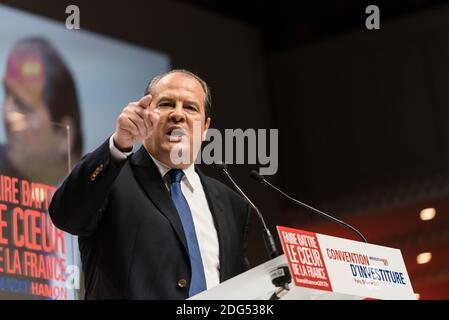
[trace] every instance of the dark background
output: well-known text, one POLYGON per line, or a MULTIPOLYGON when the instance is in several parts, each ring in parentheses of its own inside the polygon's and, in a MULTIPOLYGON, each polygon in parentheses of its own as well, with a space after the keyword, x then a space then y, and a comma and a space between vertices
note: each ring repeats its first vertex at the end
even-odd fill
MULTIPOLYGON (((293 1, 128 1, 120 4, 109 1, 2 1, 6 4, 64 22, 66 18, 65 9, 68 4, 78 4, 81 14, 81 29, 94 31, 166 53, 170 56, 173 67, 192 70, 204 78, 213 90, 213 126, 217 128, 279 128, 279 172, 271 180, 291 195, 327 211, 360 229, 369 242, 401 249, 415 290, 422 299, 449 299, 449 293, 449 142, 449 3, 445 1, 293 1), (381 30, 365 29, 365 9, 371 3, 380 7, 381 30), (419 211, 427 207, 437 208, 436 219, 424 222, 419 220, 419 211), (417 265, 416 256, 421 252, 432 252, 432 259, 427 265, 417 265)), ((230 170, 266 216, 273 231, 275 225, 283 225, 353 239, 357 238, 339 226, 325 221, 289 204, 249 178, 248 173, 253 166, 231 165, 230 170)), ((249 246, 252 264, 256 265, 266 260, 258 221, 254 217, 249 246)), ((205 168, 207 172, 225 181, 213 168, 205 168)))

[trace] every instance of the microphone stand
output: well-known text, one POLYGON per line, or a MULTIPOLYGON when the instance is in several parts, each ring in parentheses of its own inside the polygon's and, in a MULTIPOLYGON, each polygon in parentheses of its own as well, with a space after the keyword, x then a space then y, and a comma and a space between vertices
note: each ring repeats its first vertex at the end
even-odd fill
POLYGON ((250 173, 250 176, 257 181, 261 183, 266 185, 275 190, 288 200, 308 210, 323 216, 328 219, 338 223, 346 228, 350 229, 352 231, 357 234, 357 235, 363 242, 367 243, 366 238, 356 229, 352 226, 347 223, 336 218, 323 212, 304 203, 291 197, 265 179, 265 178, 253 169, 250 173))
MULTIPOLYGON (((227 165, 223 163, 217 164, 217 166, 224 174, 232 184, 238 192, 256 212, 258 217, 262 224, 263 228, 263 237, 265 245, 269 258, 272 259, 279 256, 279 252, 277 248, 273 237, 268 227, 267 226, 264 218, 260 211, 254 204, 246 195, 234 180, 230 174, 227 169, 227 165)), ((291 283, 291 275, 288 266, 280 266, 270 272, 271 281, 276 288, 275 292, 273 294, 270 298, 270 300, 279 300, 289 292, 289 283, 291 283)))

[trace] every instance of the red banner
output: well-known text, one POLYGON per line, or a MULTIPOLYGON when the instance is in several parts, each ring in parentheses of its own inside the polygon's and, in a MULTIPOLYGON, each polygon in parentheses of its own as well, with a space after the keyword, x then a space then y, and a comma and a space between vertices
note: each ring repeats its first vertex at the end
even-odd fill
POLYGON ((315 233, 295 229, 279 226, 277 226, 284 252, 287 258, 295 285, 297 286, 323 290, 332 291, 332 287, 328 275, 317 237, 315 233))

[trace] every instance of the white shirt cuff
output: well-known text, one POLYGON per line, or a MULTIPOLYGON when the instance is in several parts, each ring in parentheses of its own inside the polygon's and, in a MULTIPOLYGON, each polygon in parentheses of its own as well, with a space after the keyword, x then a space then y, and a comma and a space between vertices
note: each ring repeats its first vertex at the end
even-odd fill
POLYGON ((118 149, 115 145, 113 140, 113 136, 115 135, 112 135, 109 140, 109 147, 111 155, 114 161, 121 161, 126 160, 128 156, 129 156, 133 153, 132 149, 130 152, 123 152, 118 149))

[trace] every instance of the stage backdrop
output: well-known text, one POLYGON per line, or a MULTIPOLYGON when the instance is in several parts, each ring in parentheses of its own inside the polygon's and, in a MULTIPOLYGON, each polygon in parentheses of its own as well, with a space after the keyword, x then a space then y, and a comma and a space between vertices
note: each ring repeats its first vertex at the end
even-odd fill
POLYGON ((127 103, 140 98, 147 83, 153 76, 169 69, 170 63, 167 55, 106 37, 84 30, 68 30, 64 24, 0 5, 0 75, 3 84, 0 89, 1 116, 0 127, 0 299, 82 299, 82 286, 78 289, 76 285, 80 263, 78 247, 76 238, 59 230, 52 225, 47 212, 49 201, 57 186, 68 172, 69 164, 73 166, 82 155, 93 150, 108 138, 114 131, 116 118, 127 103))

